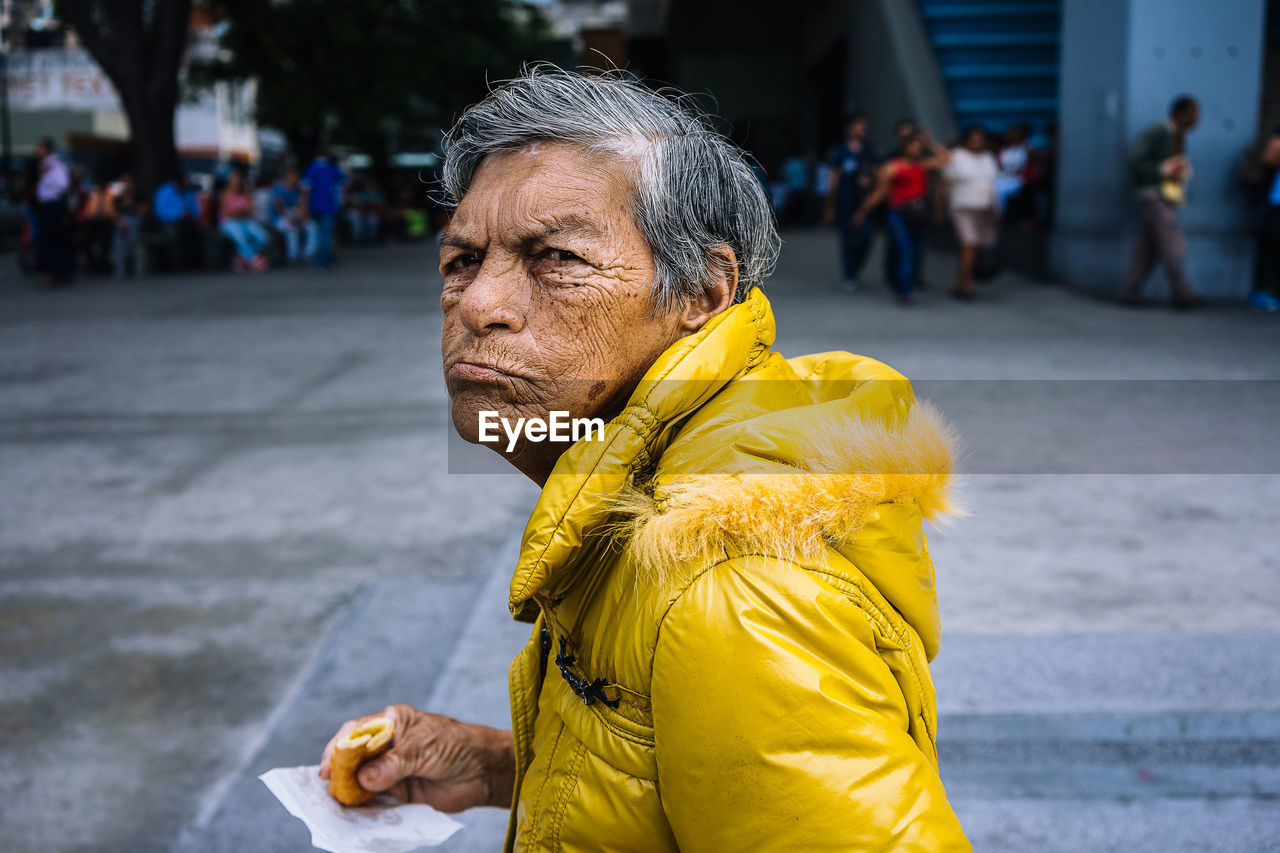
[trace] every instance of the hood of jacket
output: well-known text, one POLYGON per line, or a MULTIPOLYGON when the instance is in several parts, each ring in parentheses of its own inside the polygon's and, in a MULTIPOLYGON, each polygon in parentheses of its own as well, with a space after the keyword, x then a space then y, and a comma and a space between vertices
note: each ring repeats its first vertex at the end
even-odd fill
POLYGON ((529 617, 532 598, 573 582, 576 558, 587 555, 584 543, 599 533, 633 551, 634 563, 650 576, 636 578, 637 583, 661 583, 692 567, 709 565, 726 554, 758 553, 801 562, 820 561, 829 547, 846 557, 916 630, 930 659, 936 654, 940 633, 933 569, 920 522, 951 512, 950 492, 954 439, 934 409, 915 401, 906 378, 876 360, 845 353, 827 353, 786 359, 770 350, 776 327, 764 293, 754 289, 746 298, 667 350, 652 366, 622 412, 607 425, 603 438, 575 443, 562 456, 544 488, 526 529, 509 601, 513 613, 529 617))

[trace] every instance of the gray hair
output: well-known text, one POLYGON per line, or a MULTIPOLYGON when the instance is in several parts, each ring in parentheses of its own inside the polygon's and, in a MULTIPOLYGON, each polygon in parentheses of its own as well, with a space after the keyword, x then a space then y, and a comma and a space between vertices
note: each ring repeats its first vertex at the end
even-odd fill
POLYGON ((445 138, 442 182, 447 206, 458 206, 483 158, 491 154, 512 152, 539 142, 559 142, 621 156, 635 165, 633 219, 653 254, 656 270, 653 286, 660 307, 667 310, 699 295, 715 275, 733 271, 723 250, 726 246, 734 252, 738 277, 737 302, 772 273, 781 243, 770 204, 749 163, 747 154, 710 126, 706 118, 669 89, 659 94, 615 72, 589 76, 542 64, 529 67, 466 110, 445 138))

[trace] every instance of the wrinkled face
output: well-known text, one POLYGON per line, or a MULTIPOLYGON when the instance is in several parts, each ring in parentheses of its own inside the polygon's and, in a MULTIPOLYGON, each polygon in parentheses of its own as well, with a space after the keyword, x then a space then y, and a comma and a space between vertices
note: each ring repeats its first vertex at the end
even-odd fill
MULTIPOLYGON (((486 156, 477 171, 442 240, 440 268, 444 278, 442 352, 455 429, 468 441, 477 441, 479 411, 496 411, 500 417, 547 417, 550 411, 567 411, 570 417, 613 417, 655 359, 681 335, 678 312, 659 312, 651 290, 655 267, 650 250, 629 216, 631 185, 620 157, 597 155, 559 144, 539 144, 512 153, 486 156)), ((525 443, 510 454, 492 445, 524 471, 531 454, 562 453, 567 445, 525 443)))

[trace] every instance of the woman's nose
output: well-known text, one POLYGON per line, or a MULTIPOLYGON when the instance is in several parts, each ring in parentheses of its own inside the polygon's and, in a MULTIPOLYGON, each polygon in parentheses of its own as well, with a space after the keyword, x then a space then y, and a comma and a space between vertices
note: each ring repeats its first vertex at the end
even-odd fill
POLYGON ((523 267, 516 258, 491 252, 482 261, 475 277, 463 293, 460 305, 462 322, 474 334, 480 337, 498 329, 518 333, 524 326, 522 298, 527 282, 523 267))

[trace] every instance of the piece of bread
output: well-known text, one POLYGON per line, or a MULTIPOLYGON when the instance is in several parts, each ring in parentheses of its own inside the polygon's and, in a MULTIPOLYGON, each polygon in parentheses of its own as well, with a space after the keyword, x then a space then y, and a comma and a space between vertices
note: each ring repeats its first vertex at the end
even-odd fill
POLYGON ((362 805, 375 797, 376 793, 365 790, 357 783, 356 774, 363 763, 382 754, 389 748, 394 731, 394 724, 386 717, 376 717, 367 721, 336 743, 329 762, 330 775, 329 790, 332 796, 341 803, 349 806, 362 805))

